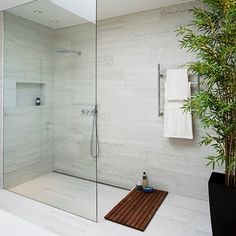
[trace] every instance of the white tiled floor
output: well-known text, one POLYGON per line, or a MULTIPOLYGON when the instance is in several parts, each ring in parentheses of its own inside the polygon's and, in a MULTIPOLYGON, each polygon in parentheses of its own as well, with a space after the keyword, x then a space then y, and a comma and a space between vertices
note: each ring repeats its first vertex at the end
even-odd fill
POLYGON ((57 235, 49 231, 39 227, 31 223, 13 215, 1 210, 0 211, 0 226, 1 224, 0 231, 0 235, 7 236, 24 236, 28 235, 41 236, 41 235, 48 236, 57 236, 57 235))
POLYGON ((69 176, 62 174, 52 172, 36 178, 17 186, 10 189, 13 192, 47 204, 69 212, 83 217, 89 219, 96 221, 96 183, 91 181, 87 181, 82 179, 69 176))
MULTIPOLYGON (((48 232, 44 231, 41 231, 37 234, 38 227, 45 229, 61 236, 125 236, 136 236, 140 235, 147 236, 212 236, 211 232, 209 212, 209 207, 207 202, 197 200, 176 195, 169 194, 144 233, 104 220, 103 217, 113 206, 127 194, 127 191, 102 185, 98 185, 99 199, 99 223, 95 223, 57 209, 3 190, 0 191, 0 209, 1 209, 21 218, 36 225, 35 233, 27 234, 27 223, 25 226, 25 236, 32 235, 49 236, 48 232)), ((17 220, 13 217, 9 225, 13 228, 16 223, 17 225, 17 220)), ((9 236, 15 236, 12 234, 1 234, 1 228, 4 228, 0 219, 0 235, 9 236)))

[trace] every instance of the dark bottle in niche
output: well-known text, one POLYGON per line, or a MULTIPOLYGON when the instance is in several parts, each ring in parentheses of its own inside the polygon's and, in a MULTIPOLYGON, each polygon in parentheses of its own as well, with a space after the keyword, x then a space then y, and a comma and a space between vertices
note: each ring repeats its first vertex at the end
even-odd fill
POLYGON ((36 106, 40 106, 41 105, 41 101, 40 97, 37 97, 35 102, 36 104, 36 106))

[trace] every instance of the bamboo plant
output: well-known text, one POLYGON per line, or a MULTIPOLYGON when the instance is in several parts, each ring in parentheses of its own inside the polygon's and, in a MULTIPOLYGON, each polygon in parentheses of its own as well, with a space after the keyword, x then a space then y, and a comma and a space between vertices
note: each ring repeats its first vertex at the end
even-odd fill
POLYGON ((188 51, 193 52, 197 55, 196 61, 187 64, 189 71, 196 75, 201 75, 201 89, 195 94, 187 100, 184 106, 185 111, 193 113, 201 122, 206 131, 199 145, 211 145, 216 151, 214 155, 207 157, 208 161, 208 165, 212 165, 213 169, 216 165, 225 167, 225 185, 229 187, 236 187, 236 59, 236 0, 199 0, 206 6, 193 8, 191 11, 194 17, 192 23, 187 26, 182 26, 177 30, 177 34, 181 37, 180 44, 182 48, 188 49, 188 51))

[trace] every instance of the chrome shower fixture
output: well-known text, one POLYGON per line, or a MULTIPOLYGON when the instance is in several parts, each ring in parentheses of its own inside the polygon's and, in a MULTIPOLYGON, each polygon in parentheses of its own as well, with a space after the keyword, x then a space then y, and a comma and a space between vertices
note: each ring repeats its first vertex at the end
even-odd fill
POLYGON ((81 111, 82 115, 94 115, 95 111, 95 109, 82 109, 81 111))
POLYGON ((79 55, 83 54, 80 52, 82 51, 77 51, 69 49, 63 48, 56 48, 56 52, 59 53, 65 53, 63 54, 68 53, 73 53, 79 55))

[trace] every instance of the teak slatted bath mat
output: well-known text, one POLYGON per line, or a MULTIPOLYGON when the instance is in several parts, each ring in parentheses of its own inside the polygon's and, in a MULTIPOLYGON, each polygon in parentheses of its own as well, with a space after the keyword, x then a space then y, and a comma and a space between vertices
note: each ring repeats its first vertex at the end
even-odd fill
POLYGON ((115 206, 105 217, 105 219, 120 224, 142 231, 144 231, 148 225, 158 209, 164 200, 168 193, 168 192, 157 190, 155 190, 151 193, 145 193, 141 191, 138 191, 134 188, 130 193, 115 206))

